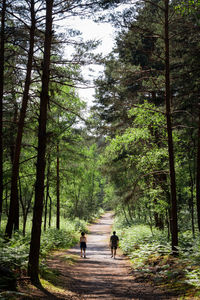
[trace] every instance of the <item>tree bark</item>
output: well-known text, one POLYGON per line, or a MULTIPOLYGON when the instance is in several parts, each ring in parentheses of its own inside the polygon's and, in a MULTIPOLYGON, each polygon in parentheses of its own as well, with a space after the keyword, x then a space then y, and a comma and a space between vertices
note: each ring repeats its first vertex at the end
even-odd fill
POLYGON ((199 108, 199 123, 198 134, 197 151, 197 164, 196 169, 197 167, 196 176, 196 199, 197 211, 197 215, 198 229, 200 232, 200 106, 199 108))
POLYGON ((47 108, 49 100, 49 96, 48 92, 49 88, 50 70, 50 56, 51 52, 52 32, 52 21, 53 0, 46 0, 46 24, 45 33, 44 50, 42 78, 42 88, 40 98, 40 114, 39 119, 38 142, 37 167, 36 174, 35 195, 35 199, 33 215, 33 220, 31 238, 29 257, 28 268, 28 273, 33 284, 40 284, 38 275, 39 269, 39 260, 40 242, 41 232, 42 216, 43 208, 44 188, 45 166, 46 139, 47 108))
POLYGON ((60 167, 59 152, 59 144, 57 144, 57 213, 56 228, 59 229, 60 229, 60 169, 59 165, 60 167))
POLYGON ((174 158, 173 139, 172 135, 171 112, 171 104, 170 81, 170 72, 169 49, 169 0, 165 0, 165 92, 166 114, 167 123, 168 145, 169 161, 170 173, 170 177, 171 199, 171 209, 172 241, 172 251, 174 254, 177 253, 178 239, 177 213, 177 207, 176 184, 175 171, 174 162, 174 158))
POLYGON ((3 204, 3 140, 2 136, 3 132, 3 116, 2 118, 3 110, 3 103, 4 83, 4 63, 5 57, 4 59, 5 43, 5 20, 6 4, 6 0, 2 0, 1 22, 1 26, 0 39, 1 39, 0 46, 0 62, 1 60, 0 67, 0 227, 1 225, 1 220, 3 204))
POLYGON ((17 186, 19 171, 19 164, 21 148, 22 138, 25 119, 27 107, 29 96, 29 90, 31 82, 31 76, 32 66, 34 47, 35 29, 36 25, 35 14, 35 0, 31 0, 31 17, 30 40, 29 51, 28 55, 27 70, 23 94, 22 103, 18 125, 17 138, 16 137, 14 156, 12 169, 11 184, 11 193, 10 202, 9 215, 7 224, 6 229, 6 236, 11 237, 12 233, 15 216, 15 211, 18 205, 18 184, 17 186))
POLYGON ((47 182, 46 190, 46 194, 45 201, 44 206, 45 204, 44 211, 44 231, 46 231, 47 216, 47 212, 48 198, 48 192, 49 186, 47 182))
POLYGON ((26 224, 29 211, 30 208, 33 195, 33 193, 34 189, 33 188, 30 196, 30 197, 23 202, 22 196, 22 192, 21 185, 20 176, 19 179, 19 198, 22 209, 23 219, 23 236, 25 236, 26 232, 26 224))
POLYGON ((44 231, 46 231, 47 217, 48 206, 49 190, 49 185, 50 169, 50 155, 48 155, 48 166, 47 171, 46 186, 46 191, 45 204, 44 219, 44 231))
POLYGON ((52 199, 49 193, 49 201, 50 199, 49 204, 49 228, 51 228, 51 223, 52 209, 52 199))
MULTIPOLYGON (((192 168, 190 164, 190 163, 189 161, 189 166, 190 182, 190 193, 191 197, 188 200, 189 212, 190 210, 191 216, 191 224, 193 236, 193 238, 195 238, 195 234, 194 217, 194 181, 192 172, 192 168)), ((189 157, 188 158, 189 160, 189 157)))

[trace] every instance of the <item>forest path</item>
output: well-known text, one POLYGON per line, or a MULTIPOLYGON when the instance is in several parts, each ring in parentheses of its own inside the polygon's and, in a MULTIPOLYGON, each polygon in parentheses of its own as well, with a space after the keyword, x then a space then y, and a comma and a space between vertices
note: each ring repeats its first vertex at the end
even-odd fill
MULTIPOLYGON (((117 299, 123 300, 128 299, 177 299, 165 292, 146 283, 136 282, 135 283, 133 275, 131 275, 130 264, 129 260, 124 256, 118 248, 116 259, 111 258, 109 246, 109 237, 111 233, 113 221, 113 214, 109 212, 103 215, 98 221, 89 227, 90 232, 87 236, 87 258, 80 258, 80 252, 79 245, 67 251, 57 252, 54 256, 49 259, 48 264, 51 269, 53 268, 59 270, 61 273, 59 277, 60 281, 59 285, 63 288, 71 291, 71 299, 88 299, 93 300, 106 299, 110 300, 117 299), (73 257, 75 263, 70 265, 69 262, 69 257, 73 257)), ((66 294, 65 299, 69 299, 66 294)))
POLYGON ((45 288, 38 289, 32 286, 23 287, 19 290, 29 296, 16 298, 19 299, 47 299, 96 300, 112 300, 116 299, 120 300, 135 299, 140 300, 147 299, 151 300, 168 299, 180 299, 171 295, 167 292, 151 285, 145 282, 137 282, 134 278, 134 273, 131 269, 129 260, 121 253, 120 249, 117 250, 117 255, 115 259, 111 258, 109 246, 109 238, 112 230, 113 218, 113 214, 109 212, 103 215, 100 219, 89 227, 90 232, 87 236, 87 258, 81 258, 79 244, 70 250, 61 250, 53 252, 49 257, 47 261, 49 269, 52 273, 48 279, 48 285, 45 284, 45 288))

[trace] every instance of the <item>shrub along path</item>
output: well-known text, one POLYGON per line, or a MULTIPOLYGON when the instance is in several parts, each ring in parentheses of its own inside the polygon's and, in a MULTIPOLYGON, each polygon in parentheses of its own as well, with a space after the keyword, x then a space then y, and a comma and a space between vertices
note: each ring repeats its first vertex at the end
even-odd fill
POLYGON ((110 300, 115 299, 121 300, 130 299, 179 299, 166 291, 165 291, 144 282, 136 282, 134 279, 134 272, 131 271, 130 264, 127 258, 125 258, 118 248, 116 259, 111 258, 110 250, 108 246, 109 242, 109 238, 112 229, 113 217, 111 213, 107 213, 95 223, 90 226, 90 234, 87 235, 87 258, 80 258, 80 250, 78 245, 72 249, 65 251, 65 250, 54 252, 52 256, 48 258, 48 265, 53 275, 48 278, 48 281, 52 283, 53 287, 45 284, 45 289, 49 291, 49 295, 45 295, 44 291, 40 291, 38 295, 32 295, 34 299, 89 299, 91 300, 106 299, 110 300))

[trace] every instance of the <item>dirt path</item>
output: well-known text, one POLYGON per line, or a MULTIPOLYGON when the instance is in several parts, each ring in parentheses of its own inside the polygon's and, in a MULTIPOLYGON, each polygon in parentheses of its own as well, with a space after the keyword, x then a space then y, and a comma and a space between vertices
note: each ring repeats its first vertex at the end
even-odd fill
POLYGON ((74 265, 62 265, 61 267, 59 260, 67 253, 60 253, 48 262, 51 268, 56 268, 60 270, 62 274, 62 281, 66 287, 72 292, 74 296, 77 295, 78 299, 88 299, 92 300, 103 299, 118 299, 122 300, 129 299, 177 299, 162 291, 144 283, 138 283, 134 282, 134 278, 131 274, 129 261, 122 255, 119 250, 116 259, 111 258, 109 247, 108 249, 109 237, 111 232, 113 220, 111 213, 106 213, 97 223, 90 226, 90 233, 87 237, 87 258, 80 258, 80 250, 78 246, 66 252, 69 254, 74 256, 77 261, 74 265))
POLYGON ((98 222, 90 226, 90 234, 87 235, 87 258, 80 258, 80 250, 78 245, 72 249, 54 252, 56 253, 48 259, 48 266, 58 274, 53 277, 52 283, 59 289, 57 291, 49 289, 43 291, 35 290, 34 292, 33 299, 70 299, 77 300, 83 299, 98 300, 102 299, 111 300, 116 299, 120 300, 133 299, 153 299, 157 300, 162 299, 179 299, 166 292, 156 288, 146 283, 140 282, 139 283, 134 280, 134 274, 130 268, 130 264, 126 257, 125 258, 118 249, 116 259, 111 258, 110 250, 108 246, 110 233, 111 233, 113 220, 111 213, 106 213, 98 222))

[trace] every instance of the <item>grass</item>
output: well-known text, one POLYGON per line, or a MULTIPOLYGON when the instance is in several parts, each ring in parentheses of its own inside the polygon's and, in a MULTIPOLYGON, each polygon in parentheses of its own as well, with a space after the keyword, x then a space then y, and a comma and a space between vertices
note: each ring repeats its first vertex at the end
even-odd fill
POLYGON ((76 263, 77 257, 74 255, 65 255, 60 258, 61 260, 62 261, 67 262, 68 265, 74 265, 76 263))

